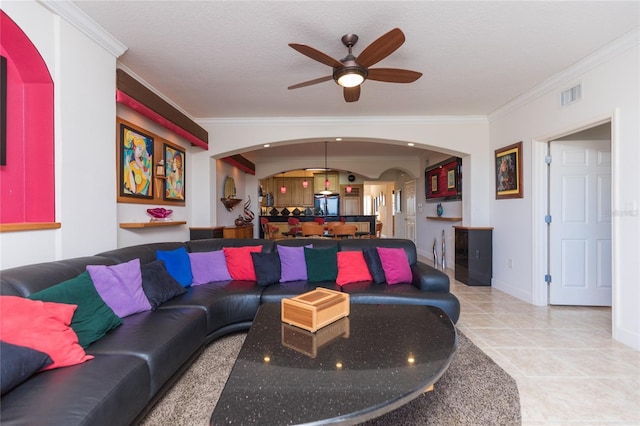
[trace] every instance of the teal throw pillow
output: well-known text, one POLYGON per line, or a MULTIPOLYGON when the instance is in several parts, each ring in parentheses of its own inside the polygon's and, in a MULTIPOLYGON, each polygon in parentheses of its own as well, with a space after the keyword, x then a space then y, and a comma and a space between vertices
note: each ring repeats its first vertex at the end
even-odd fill
POLYGON ((89 273, 85 271, 77 277, 30 295, 28 299, 77 305, 70 326, 78 336, 79 344, 86 349, 91 343, 100 339, 110 330, 117 327, 121 324, 121 320, 100 296, 95 287, 89 273))
POLYGON ((304 253, 307 270, 308 282, 332 281, 336 280, 338 271, 337 260, 338 247, 326 248, 308 248, 304 247, 304 253))

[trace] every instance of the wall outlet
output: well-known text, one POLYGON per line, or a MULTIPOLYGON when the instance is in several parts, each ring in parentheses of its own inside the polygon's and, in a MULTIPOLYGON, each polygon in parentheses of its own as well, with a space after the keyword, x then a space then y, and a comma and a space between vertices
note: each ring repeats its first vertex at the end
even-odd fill
POLYGON ((513 266, 513 262, 511 258, 509 258, 508 261, 508 267, 510 270, 513 266))

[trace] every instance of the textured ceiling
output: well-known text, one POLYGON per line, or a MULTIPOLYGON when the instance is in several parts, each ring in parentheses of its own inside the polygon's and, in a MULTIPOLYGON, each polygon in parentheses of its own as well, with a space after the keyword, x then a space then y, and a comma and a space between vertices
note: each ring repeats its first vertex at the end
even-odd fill
POLYGON ((472 1, 257 1, 128 1, 79 1, 73 2, 129 49, 119 61, 195 118, 244 117, 474 115, 486 115, 638 26, 640 13, 639 1, 472 1), (331 74, 331 68, 310 59, 288 47, 289 42, 308 44, 338 60, 348 53, 339 39, 346 33, 356 33, 361 38, 353 50, 356 56, 371 42, 394 27, 400 27, 406 35, 406 43, 377 66, 405 68, 422 72, 424 76, 411 85, 365 81, 359 102, 347 103, 343 100, 341 88, 331 81, 295 90, 286 90, 290 85, 331 74))

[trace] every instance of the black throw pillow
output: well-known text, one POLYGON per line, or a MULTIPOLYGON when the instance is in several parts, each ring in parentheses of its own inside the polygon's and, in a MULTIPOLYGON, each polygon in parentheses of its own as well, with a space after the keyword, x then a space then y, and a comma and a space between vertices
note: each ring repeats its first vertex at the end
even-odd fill
POLYGON ((1 355, 0 360, 1 365, 0 378, 0 382, 1 394, 3 395, 12 389, 25 381, 35 373, 53 362, 49 355, 31 348, 16 345, 6 342, 0 341, 0 351, 1 355))
POLYGON ((250 252, 254 266, 255 273, 258 286, 267 286, 267 285, 279 282, 281 275, 281 267, 280 258, 278 252, 269 253, 255 252, 250 252))
POLYGON ((152 308, 154 310, 163 303, 188 291, 169 274, 165 267, 164 261, 160 260, 156 260, 149 263, 141 264, 142 286, 144 292, 147 297, 152 308))
POLYGON ((386 278, 379 255, 376 248, 364 248, 363 251, 364 258, 369 270, 370 274, 372 275, 373 279, 376 284, 381 284, 385 282, 386 278))

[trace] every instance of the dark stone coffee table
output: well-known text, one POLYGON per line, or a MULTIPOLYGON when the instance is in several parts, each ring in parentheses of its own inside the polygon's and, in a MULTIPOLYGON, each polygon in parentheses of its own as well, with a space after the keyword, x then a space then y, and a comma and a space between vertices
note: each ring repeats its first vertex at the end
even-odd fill
POLYGON ((420 395, 437 381, 448 367, 457 346, 457 335, 453 324, 443 311, 434 307, 406 305, 351 305, 351 315, 313 333, 282 323, 280 319, 280 303, 269 303, 261 306, 243 345, 211 418, 211 425, 230 424, 356 424, 394 410, 420 395))

